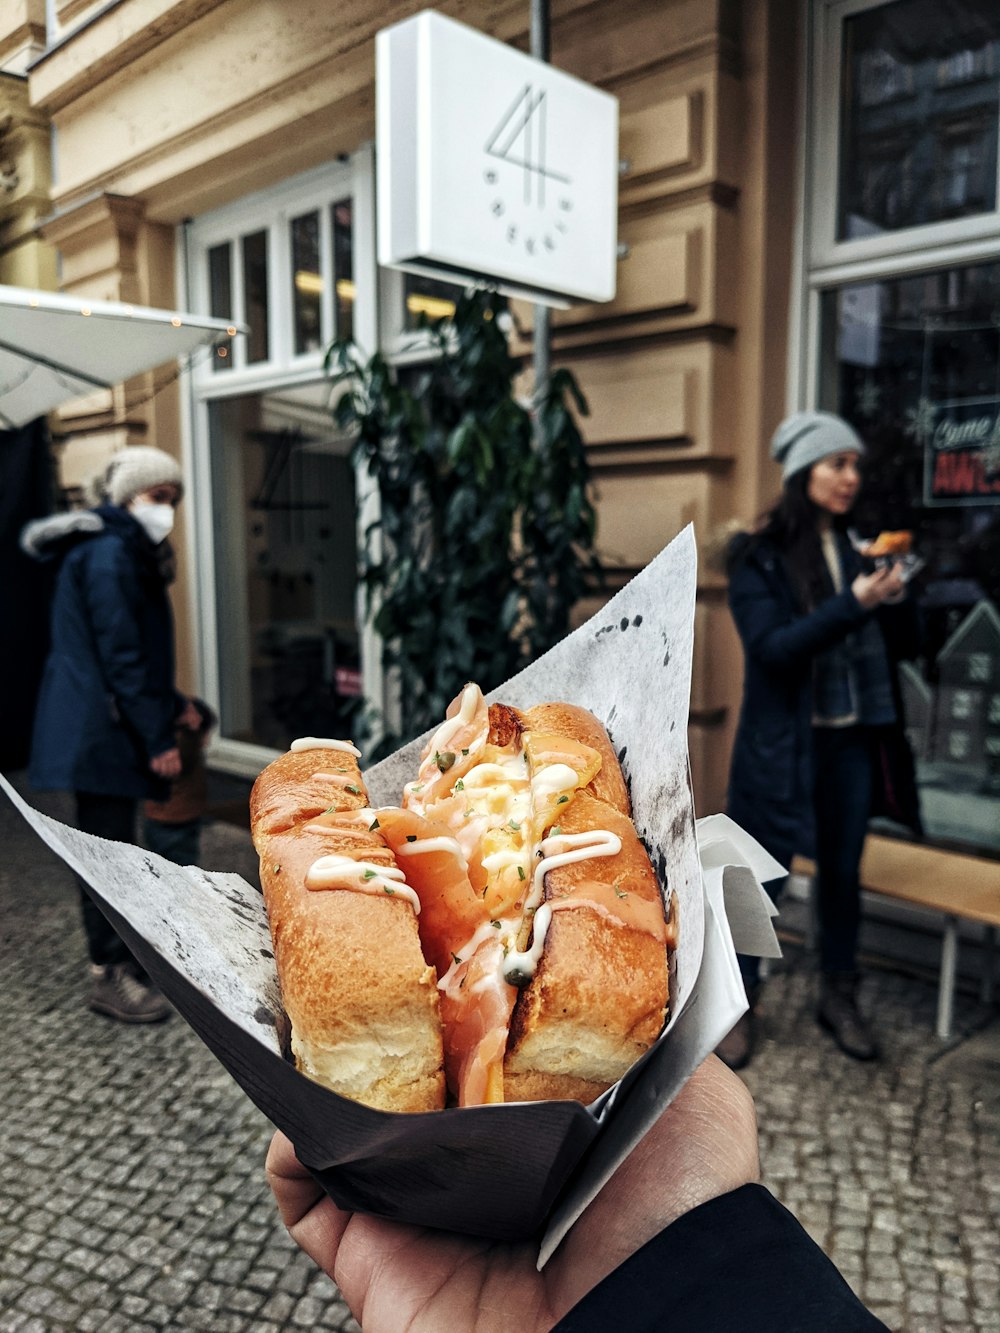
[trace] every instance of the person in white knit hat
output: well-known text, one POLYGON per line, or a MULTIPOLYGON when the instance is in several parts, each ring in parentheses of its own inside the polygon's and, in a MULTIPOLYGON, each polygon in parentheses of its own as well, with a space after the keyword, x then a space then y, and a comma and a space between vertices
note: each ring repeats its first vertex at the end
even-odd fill
MULTIPOLYGON (((178 725, 198 729, 203 722, 194 704, 174 688, 174 632, 167 588, 174 567, 168 538, 184 485, 177 459, 156 447, 136 446, 118 452, 93 486, 100 502, 90 511, 57 515, 30 523, 20 537, 23 550, 38 559, 59 561, 52 606, 51 641, 35 716, 29 778, 40 789, 73 791, 79 828, 110 839, 134 843, 137 807, 142 799, 165 799, 181 765, 175 730, 178 725)), ((166 1018, 171 1008, 131 956, 126 946, 90 899, 81 880, 83 920, 91 960, 90 1008, 124 1022, 151 1022, 166 1018)))

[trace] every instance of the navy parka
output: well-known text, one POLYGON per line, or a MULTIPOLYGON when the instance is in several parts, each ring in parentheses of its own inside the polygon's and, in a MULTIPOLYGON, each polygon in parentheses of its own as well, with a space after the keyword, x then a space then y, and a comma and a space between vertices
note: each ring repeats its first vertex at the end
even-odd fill
MULTIPOLYGON (((53 537, 35 536, 31 552, 40 558, 62 557, 52 605, 50 652, 46 663, 35 720, 29 778, 37 788, 78 791, 123 797, 164 799, 170 786, 150 772, 149 761, 175 745, 175 720, 184 704, 174 688, 174 638, 171 610, 155 547, 135 518, 123 508, 102 505, 96 512, 101 522, 96 532, 53 521, 53 537)), ((88 513, 88 527, 97 526, 88 513)))
MULTIPOLYGON (((810 612, 801 610, 780 549, 768 539, 749 539, 730 573, 729 604, 744 647, 745 671, 742 707, 732 759, 727 807, 729 815, 784 863, 796 852, 809 855, 813 853, 812 766, 813 665, 817 656, 859 628, 873 612, 865 610, 850 591, 851 582, 866 567, 842 534, 837 537, 844 577, 843 590, 837 594, 830 583, 829 596, 810 612)), ((877 617, 884 630, 897 620, 907 642, 900 642, 898 656, 908 655, 916 632, 911 607, 891 607, 882 609, 877 617)))

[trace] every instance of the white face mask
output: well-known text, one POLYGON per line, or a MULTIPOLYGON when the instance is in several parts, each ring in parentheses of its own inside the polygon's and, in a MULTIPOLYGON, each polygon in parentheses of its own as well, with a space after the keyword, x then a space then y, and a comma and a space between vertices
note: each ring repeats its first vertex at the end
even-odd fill
POLYGON ((130 507, 130 511, 143 528, 154 545, 160 544, 172 531, 174 524, 174 508, 168 504, 156 504, 143 501, 137 501, 130 507))

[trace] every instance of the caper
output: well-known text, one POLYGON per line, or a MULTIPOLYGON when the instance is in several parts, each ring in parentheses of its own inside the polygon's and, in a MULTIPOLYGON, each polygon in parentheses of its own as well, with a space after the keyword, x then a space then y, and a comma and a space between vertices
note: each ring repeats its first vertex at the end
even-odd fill
POLYGON ((441 772, 445 772, 451 768, 455 762, 456 756, 453 751, 435 752, 435 761, 436 765, 441 772))

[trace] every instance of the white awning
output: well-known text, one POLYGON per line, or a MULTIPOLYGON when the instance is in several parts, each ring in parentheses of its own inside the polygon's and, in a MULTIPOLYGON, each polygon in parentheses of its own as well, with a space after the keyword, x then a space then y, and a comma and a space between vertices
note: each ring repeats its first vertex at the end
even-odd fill
POLYGON ((114 386, 131 377, 186 355, 198 347, 216 343, 247 330, 228 321, 183 313, 0 285, 0 429, 16 428, 72 400, 114 386))

